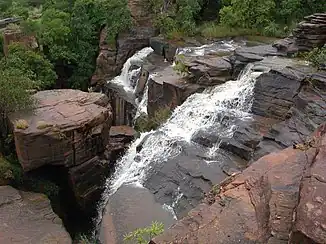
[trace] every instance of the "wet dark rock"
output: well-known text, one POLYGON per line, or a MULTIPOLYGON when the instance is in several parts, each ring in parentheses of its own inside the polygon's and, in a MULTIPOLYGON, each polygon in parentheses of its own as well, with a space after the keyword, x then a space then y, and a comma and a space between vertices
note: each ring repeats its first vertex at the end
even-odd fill
POLYGON ((153 116, 159 109, 167 107, 173 109, 181 104, 192 94, 199 91, 203 91, 204 87, 197 84, 193 84, 188 82, 185 78, 179 75, 174 71, 172 67, 168 67, 160 72, 159 72, 148 80, 148 106, 147 108, 149 116, 153 116))
POLYGON ((127 126, 112 126, 110 130, 110 137, 109 142, 106 148, 106 159, 110 161, 112 165, 113 164, 121 157, 128 147, 129 145, 134 139, 136 135, 136 131, 131 127, 127 126))
POLYGON ((321 126, 312 136, 315 143, 305 149, 295 149, 291 147, 277 153, 270 154, 262 158, 241 173, 230 178, 220 185, 219 191, 216 191, 209 203, 204 202, 188 213, 186 217, 180 220, 162 235, 151 240, 153 244, 173 243, 177 244, 188 243, 276 243, 316 243, 321 244, 326 242, 324 223, 325 219, 325 207, 323 203, 325 198, 325 185, 323 174, 325 170, 324 163, 326 148, 326 126, 321 126))
POLYGON ((124 125, 131 126, 132 124, 133 118, 136 112, 136 106, 135 101, 134 94, 125 90, 120 86, 114 83, 109 83, 105 86, 104 93, 108 96, 112 109, 113 117, 112 121, 112 125, 116 126, 120 126, 124 125))
POLYGON ((70 168, 68 172, 69 182, 74 193, 76 201, 80 208, 86 211, 93 211, 93 209, 90 205, 99 200, 104 189, 105 185, 106 178, 108 177, 110 172, 109 161, 105 160, 102 160, 97 156, 80 165, 70 168))
POLYGON ((246 47, 242 47, 238 48, 234 51, 234 55, 231 58, 233 66, 233 77, 237 77, 239 73, 243 70, 248 63, 256 62, 261 61, 266 57, 275 56, 284 56, 286 55, 280 52, 275 48, 270 45, 257 45, 259 46, 246 47))
POLYGON ((230 62, 227 58, 219 57, 207 57, 197 57, 192 60, 186 60, 185 63, 188 67, 189 72, 193 75, 196 83, 201 85, 210 86, 217 85, 225 82, 232 79, 232 66, 230 62))
POLYGON ((103 214, 103 217, 101 227, 99 231, 99 240, 104 244, 119 244, 124 242, 123 240, 125 235, 138 228, 144 228, 150 226, 153 220, 163 223, 166 228, 175 222, 172 213, 162 208, 162 205, 156 202, 154 197, 150 191, 145 188, 129 184, 121 186, 113 196, 111 196, 103 214))
POLYGON ((162 37, 154 37, 150 38, 150 45, 153 49, 156 54, 161 56, 165 59, 171 62, 173 61, 176 51, 178 47, 177 45, 173 44, 162 37))

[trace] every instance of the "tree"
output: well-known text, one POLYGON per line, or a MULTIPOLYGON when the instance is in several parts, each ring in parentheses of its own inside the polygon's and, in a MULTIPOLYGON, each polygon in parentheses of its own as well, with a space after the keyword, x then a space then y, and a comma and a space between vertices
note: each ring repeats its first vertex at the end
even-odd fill
POLYGON ((54 84, 57 77, 53 69, 53 65, 41 54, 28 49, 17 43, 9 45, 7 57, 2 59, 0 63, 3 71, 9 70, 18 74, 20 73, 24 74, 24 77, 33 83, 34 88, 43 89, 50 88, 54 84))
POLYGON ((9 68, 11 69, 0 70, 0 112, 3 118, 10 112, 22 109, 30 108, 33 104, 33 100, 29 93, 29 90, 34 88, 35 84, 32 80, 25 76, 24 72, 13 68, 9 68))

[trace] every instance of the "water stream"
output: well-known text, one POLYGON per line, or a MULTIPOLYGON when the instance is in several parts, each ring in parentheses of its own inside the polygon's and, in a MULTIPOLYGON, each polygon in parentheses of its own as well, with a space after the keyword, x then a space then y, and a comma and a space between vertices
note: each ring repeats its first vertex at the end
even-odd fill
POLYGON ((240 119, 250 116, 249 112, 251 107, 252 99, 252 93, 255 80, 262 72, 252 72, 252 65, 248 65, 237 81, 229 81, 223 84, 207 90, 202 93, 192 94, 182 105, 175 109, 170 119, 162 126, 157 130, 142 134, 130 147, 126 153, 117 164, 117 169, 114 175, 108 182, 108 194, 112 194, 124 184, 129 183, 133 183, 141 185, 148 171, 154 164, 162 162, 170 158, 175 156, 179 153, 178 148, 171 146, 177 141, 184 141, 191 144, 191 138, 198 130, 208 128, 220 121, 220 128, 216 128, 223 137, 231 136, 233 131, 232 120, 240 119), (142 149, 138 152, 136 150, 137 146, 143 141, 142 149), (226 116, 231 119, 225 124, 221 122, 226 116), (146 139, 143 143, 144 137, 146 139))
MULTIPOLYGON (((182 105, 176 108, 168 121, 155 131, 143 133, 130 146, 123 157, 117 162, 115 173, 107 181, 102 203, 99 207, 100 213, 105 206, 109 199, 113 199, 117 191, 127 185, 132 186, 132 193, 137 188, 144 189, 144 183, 153 173, 157 173, 156 166, 161 165, 170 160, 178 156, 183 150, 179 143, 190 146, 194 144, 192 140, 194 136, 199 130, 203 131, 211 129, 213 127, 220 137, 231 137, 233 134, 235 121, 237 121, 251 117, 250 113, 253 97, 253 90, 256 78, 263 72, 257 72, 253 69, 253 65, 249 64, 243 71, 237 80, 232 80, 220 85, 206 89, 204 92, 191 95, 182 105)), ((119 83, 127 92, 134 93, 134 88, 130 80, 134 73, 140 71, 139 69, 129 70, 134 61, 139 64, 153 51, 148 48, 139 52, 129 60, 126 63, 120 76, 109 82, 119 83)), ((217 49, 216 43, 215 46, 211 45, 207 45, 202 48, 189 48, 179 49, 177 53, 184 53, 187 55, 205 55, 212 52, 217 49)), ((174 209, 178 202, 183 196, 182 188, 178 187, 171 202, 163 204, 162 208, 172 213, 175 219, 174 209)), ((141 101, 138 102, 138 110, 137 114, 146 113, 147 103, 147 94, 148 90, 146 85, 141 101)), ((210 148, 205 148, 205 153, 208 159, 213 158, 218 148, 218 143, 210 148)), ((238 46, 235 44, 222 42, 218 45, 228 50, 232 50, 238 46)), ((118 202, 124 202, 124 196, 128 203, 128 196, 124 195, 118 194, 118 202)), ((207 164, 212 163, 207 159, 207 164)))

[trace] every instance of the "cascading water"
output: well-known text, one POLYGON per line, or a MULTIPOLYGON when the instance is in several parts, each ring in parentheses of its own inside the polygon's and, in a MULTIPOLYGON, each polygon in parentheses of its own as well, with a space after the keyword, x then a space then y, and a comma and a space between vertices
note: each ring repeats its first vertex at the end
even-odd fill
MULTIPOLYGON (((262 73, 252 71, 252 65, 248 65, 238 80, 225 82, 226 83, 207 90, 202 93, 192 95, 180 106, 174 111, 170 119, 161 127, 156 131, 144 133, 134 142, 121 160, 114 175, 108 182, 108 194, 112 194, 124 184, 129 183, 134 183, 141 184, 146 177, 147 171, 156 164, 178 155, 179 151, 178 147, 173 147, 174 142, 179 141, 184 141, 191 144, 191 139, 195 132, 201 129, 209 128, 218 121, 222 121, 225 116, 235 119, 239 119, 250 116, 249 112, 251 107, 252 95, 255 79, 262 73), (138 153, 136 148, 142 142, 142 148, 138 153)), ((220 132, 221 136, 231 136, 233 129, 231 120, 226 124, 220 122, 220 128, 215 129, 220 132)))
POLYGON ((149 47, 146 47, 136 53, 126 61, 123 67, 120 75, 109 81, 108 82, 108 83, 112 83, 117 85, 121 87, 127 92, 133 93, 135 89, 132 80, 133 82, 133 77, 138 76, 136 75, 140 73, 142 63, 146 57, 152 53, 153 49, 149 47), (133 69, 131 69, 133 65, 135 65, 139 68, 133 69))

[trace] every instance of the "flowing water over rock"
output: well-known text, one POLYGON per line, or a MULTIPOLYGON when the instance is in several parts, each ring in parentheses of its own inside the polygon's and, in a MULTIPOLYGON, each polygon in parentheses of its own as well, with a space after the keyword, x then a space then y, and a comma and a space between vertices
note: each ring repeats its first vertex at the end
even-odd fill
MULTIPOLYGON (((248 65, 239 78, 221 85, 207 89, 203 93, 191 95, 181 106, 177 107, 168 121, 157 130, 142 134, 131 146, 118 163, 115 174, 107 181, 107 191, 104 195, 104 202, 108 202, 102 224, 101 237, 103 242, 104 237, 103 226, 107 230, 108 222, 115 221, 115 230, 118 242, 122 240, 123 234, 133 230, 126 224, 130 221, 135 221, 135 215, 139 218, 137 227, 145 226, 151 224, 149 220, 145 221, 138 213, 144 212, 136 208, 152 209, 158 204, 151 200, 151 205, 144 197, 128 205, 128 209, 123 208, 129 202, 133 194, 144 192, 154 194, 155 198, 161 205, 161 213, 149 219, 163 222, 167 227, 172 224, 174 219, 185 214, 190 208, 195 206, 203 198, 203 194, 209 190, 213 184, 217 183, 226 177, 222 170, 223 165, 218 162, 228 160, 218 160, 228 156, 218 153, 218 142, 208 147, 204 147, 194 142, 198 131, 208 131, 214 128, 219 138, 231 137, 236 123, 251 117, 249 112, 252 104, 252 96, 255 80, 262 73, 253 71, 253 65, 248 65), (122 212, 134 212, 127 218, 122 212), (117 220, 122 218, 124 223, 117 224, 117 220), (110 221, 107 220, 109 211, 110 221), (116 201, 122 203, 117 205, 116 201)), ((243 166, 233 164, 226 167, 237 169, 243 166)))
POLYGON ((254 85, 255 78, 262 73, 258 72, 253 72, 250 64, 239 79, 235 81, 231 81, 199 94, 195 94, 190 97, 180 106, 176 109, 169 120, 160 128, 156 131, 142 134, 140 138, 132 144, 128 151, 118 164, 119 165, 115 175, 112 179, 109 188, 112 194, 123 184, 135 182, 139 183, 143 183, 147 173, 151 167, 179 154, 181 149, 176 143, 182 141, 190 143, 193 136, 198 130, 208 129, 215 124, 219 124, 220 128, 215 129, 220 132, 220 137, 227 137, 231 135, 232 131, 232 126, 235 120, 250 116, 249 112, 251 105, 251 96, 254 85), (141 149, 136 152, 141 142, 141 149))

